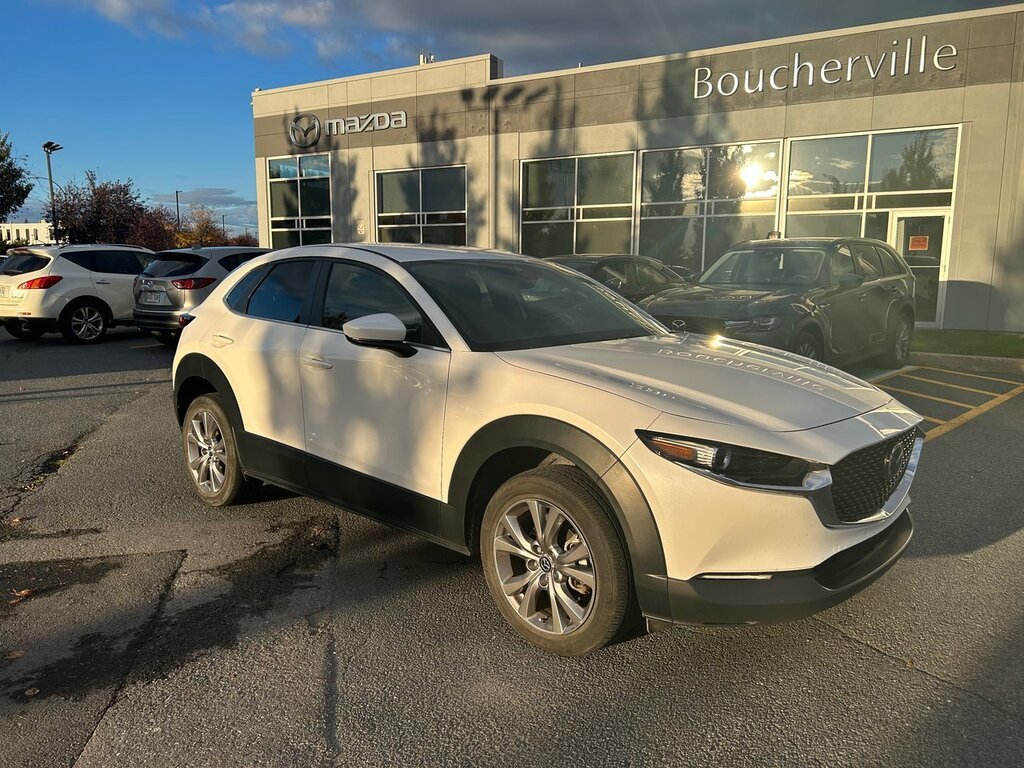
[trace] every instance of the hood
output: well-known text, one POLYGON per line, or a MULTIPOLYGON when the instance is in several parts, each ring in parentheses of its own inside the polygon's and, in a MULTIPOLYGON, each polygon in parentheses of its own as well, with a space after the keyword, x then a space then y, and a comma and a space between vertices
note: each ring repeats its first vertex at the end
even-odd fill
POLYGON ((837 369, 788 353, 752 344, 689 334, 636 338, 548 348, 497 353, 505 362, 519 367, 601 389, 676 416, 725 425, 773 431, 794 431, 808 429, 847 419, 875 409, 892 400, 889 396, 875 387, 837 369))
POLYGON ((661 292, 641 302, 641 307, 655 316, 662 315, 683 316, 692 315, 706 317, 726 318, 755 316, 770 313, 776 306, 790 304, 795 297, 800 297, 809 287, 777 289, 773 291, 765 289, 721 287, 698 285, 691 285, 661 292))

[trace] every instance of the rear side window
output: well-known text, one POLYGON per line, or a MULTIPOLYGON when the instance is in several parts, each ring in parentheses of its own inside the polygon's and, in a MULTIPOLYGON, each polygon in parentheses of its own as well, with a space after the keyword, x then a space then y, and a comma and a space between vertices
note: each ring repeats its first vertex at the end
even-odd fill
POLYGON ((2 274, 9 275, 19 275, 37 271, 46 267, 51 261, 50 257, 36 254, 35 253, 12 253, 2 263, 2 274))
POLYGON ((244 276, 227 295, 226 302, 232 309, 238 312, 244 313, 249 297, 253 290, 265 277, 272 267, 268 265, 253 270, 244 276))
POLYGON ((184 276, 194 273, 206 263, 206 259, 196 254, 191 254, 171 252, 160 252, 155 255, 154 259, 146 268, 143 273, 146 276, 159 278, 184 276))
POLYGON ((131 251, 100 251, 95 253, 95 266, 93 271, 108 274, 137 275, 142 272, 144 265, 141 255, 131 251))
POLYGON ((835 252, 832 259, 833 263, 832 275, 835 279, 844 274, 857 274, 852 254, 847 246, 840 246, 835 252))
POLYGON ((884 272, 880 258, 877 252, 873 246, 861 243, 853 243, 851 247, 856 257, 861 272, 867 280, 877 279, 883 276, 884 272))
POLYGON ((256 251, 252 252, 242 252, 225 256, 218 260, 218 263, 228 272, 232 271, 242 264, 254 258, 259 255, 262 255, 263 251, 256 251))
POLYGON ((252 316, 264 319, 296 323, 301 321, 303 304, 307 295, 311 292, 311 277, 314 271, 314 261, 294 261, 276 265, 250 296, 246 313, 252 316))
POLYGON ((63 259, 89 271, 95 271, 95 252, 91 251, 75 251, 62 254, 63 259))
POLYGON ((875 246, 875 249, 879 255, 883 266, 885 275, 889 276, 903 274, 907 271, 899 262, 896 256, 885 248, 875 246))

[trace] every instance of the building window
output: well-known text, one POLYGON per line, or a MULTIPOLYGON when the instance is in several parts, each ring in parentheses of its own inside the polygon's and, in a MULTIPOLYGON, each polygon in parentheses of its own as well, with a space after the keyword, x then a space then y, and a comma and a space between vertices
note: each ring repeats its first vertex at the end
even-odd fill
POLYGON ((521 252, 539 257, 563 254, 629 253, 632 249, 632 226, 634 206, 634 153, 529 161, 523 163, 521 252))
POLYGON ((327 154, 268 159, 271 243, 274 248, 327 243, 332 241, 331 193, 330 184, 330 160, 327 154))
POLYGON ((644 152, 642 162, 639 252, 691 273, 698 272, 710 264, 736 242, 764 237, 775 225, 780 173, 780 143, 770 142, 650 151, 644 152))
POLYGON ((463 246, 467 243, 467 178, 465 165, 377 173, 377 241, 383 243, 437 244, 463 246))

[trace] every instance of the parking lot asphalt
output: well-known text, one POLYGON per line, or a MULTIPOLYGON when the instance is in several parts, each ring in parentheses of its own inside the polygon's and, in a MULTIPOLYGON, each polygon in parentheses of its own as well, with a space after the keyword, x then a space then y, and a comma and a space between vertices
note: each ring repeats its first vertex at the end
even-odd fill
POLYGON ((197 502, 179 458, 179 437, 169 403, 170 351, 134 332, 120 331, 99 347, 75 348, 54 337, 26 344, 0 333, 0 763, 5 766, 508 765, 1011 765, 1024 761, 1024 509, 1019 447, 1024 440, 1024 397, 1006 396, 1015 385, 909 368, 880 383, 916 408, 897 388, 964 404, 951 413, 925 410, 931 431, 913 493, 917 532, 903 561, 867 591, 813 618, 788 625, 673 629, 637 638, 579 660, 556 658, 524 644, 503 623, 487 592, 478 564, 421 540, 318 502, 267 489, 256 502, 216 511, 197 502), (938 388, 923 377, 976 389, 938 388))

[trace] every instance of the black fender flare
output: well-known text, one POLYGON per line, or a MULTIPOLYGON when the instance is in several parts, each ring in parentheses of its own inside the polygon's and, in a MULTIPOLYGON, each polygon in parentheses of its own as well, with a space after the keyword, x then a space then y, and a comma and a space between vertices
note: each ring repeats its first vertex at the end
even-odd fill
POLYGON ((615 514, 615 521, 623 537, 632 569, 637 597, 643 614, 656 618, 670 619, 664 552, 659 531, 645 497, 632 475, 609 448, 582 429, 556 419, 533 415, 503 417, 479 429, 463 447, 453 469, 448 496, 449 507, 463 512, 468 549, 474 549, 474 524, 471 494, 479 472, 491 458, 504 451, 512 449, 536 449, 561 455, 583 470, 605 496, 615 514))
POLYGON ((181 395, 189 381, 200 380, 208 382, 214 389, 221 400, 233 428, 237 432, 244 431, 244 425, 236 398, 228 379, 217 364, 204 355, 196 353, 189 353, 183 357, 176 367, 174 375, 174 403, 176 416, 180 425, 184 418, 189 403, 183 403, 181 395))

